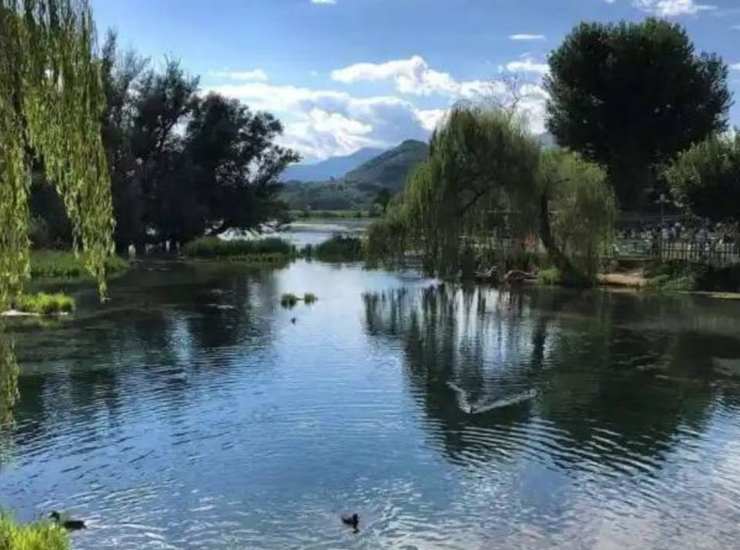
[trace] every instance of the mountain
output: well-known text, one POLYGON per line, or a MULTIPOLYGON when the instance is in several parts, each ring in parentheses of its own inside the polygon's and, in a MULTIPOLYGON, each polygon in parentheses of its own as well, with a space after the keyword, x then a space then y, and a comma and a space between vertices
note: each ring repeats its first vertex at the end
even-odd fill
POLYGON ((310 182, 323 181, 340 178, 350 171, 358 167, 367 161, 381 154, 384 150, 373 148, 362 148, 352 154, 345 156, 332 157, 320 162, 311 164, 298 164, 290 166, 282 173, 281 180, 285 182, 291 181, 310 182))
POLYGON ((334 210, 365 208, 370 206, 381 189, 388 189, 395 193, 402 189, 411 170, 428 157, 428 145, 420 141, 408 140, 396 147, 377 155, 349 171, 341 177, 333 180, 290 185, 283 190, 281 196, 293 209, 334 210))
POLYGON ((371 186, 388 189, 394 192, 398 192, 402 189, 411 170, 416 166, 428 158, 428 145, 424 142, 413 140, 406 140, 398 146, 383 153, 369 160, 357 168, 347 173, 344 179, 347 184, 356 186, 362 189, 371 186))

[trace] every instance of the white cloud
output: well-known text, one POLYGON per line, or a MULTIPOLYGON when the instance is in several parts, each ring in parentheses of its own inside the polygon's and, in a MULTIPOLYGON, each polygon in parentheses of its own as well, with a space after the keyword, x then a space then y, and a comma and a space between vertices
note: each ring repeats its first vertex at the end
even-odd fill
POLYGON ((223 78, 231 80, 244 81, 268 81, 268 74, 263 69, 253 69, 255 70, 235 71, 213 71, 209 73, 209 75, 217 78, 223 78))
POLYGON ((332 71, 331 78, 336 81, 348 84, 364 81, 393 81, 398 92, 404 94, 420 96, 440 95, 452 98, 463 98, 472 99, 478 96, 492 93, 492 83, 480 80, 464 81, 457 81, 448 73, 431 69, 426 61, 420 56, 416 55, 408 59, 393 60, 382 63, 360 63, 332 71))
POLYGON ((716 5, 699 4, 694 0, 634 0, 632 5, 646 12, 656 15, 666 17, 672 17, 684 15, 694 15, 704 11, 716 10, 716 5))
POLYGON ((320 5, 332 5, 336 4, 336 0, 311 0, 312 5, 313 4, 320 5))
POLYGON ((730 64, 730 69, 733 70, 740 71, 740 63, 730 64))
POLYGON ((372 146, 379 147, 393 146, 408 138, 427 139, 431 115, 427 112, 418 110, 412 103, 393 96, 382 96, 359 98, 343 92, 257 82, 211 86, 208 90, 241 100, 252 109, 270 111, 284 120, 285 132, 280 142, 299 151, 308 159, 319 159, 334 155, 348 154, 362 147, 372 146))
POLYGON ((524 33, 520 34, 513 34, 509 36, 509 39, 515 41, 535 41, 546 40, 546 36, 541 34, 531 34, 524 33))
POLYGON ((505 65, 505 69, 510 72, 519 73, 532 73, 540 75, 546 75, 549 71, 549 65, 546 63, 540 63, 529 57, 526 57, 520 60, 510 62, 505 65))

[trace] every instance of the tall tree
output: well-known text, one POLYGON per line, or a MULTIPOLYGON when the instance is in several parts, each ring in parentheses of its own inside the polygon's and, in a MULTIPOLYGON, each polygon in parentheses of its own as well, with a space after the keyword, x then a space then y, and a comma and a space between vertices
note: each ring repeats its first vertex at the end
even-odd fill
POLYGON ((95 49, 95 30, 89 4, 83 0, 0 0, 0 158, 0 306, 21 291, 29 270, 28 204, 32 163, 37 161, 63 200, 72 225, 76 249, 81 250, 86 267, 97 279, 101 293, 105 293, 105 260, 112 252, 112 228, 110 183, 105 153, 102 145, 100 121, 105 104, 99 61, 95 49))
POLYGON ((617 24, 583 23, 577 26, 550 56, 550 73, 544 81, 549 94, 547 127, 560 145, 578 151, 587 158, 606 166, 622 208, 632 208, 640 205, 649 187, 655 184, 658 165, 669 161, 674 155, 711 134, 726 128, 731 95, 727 87, 728 66, 716 55, 698 54, 682 26, 651 18, 639 23, 621 23, 617 24))
POLYGON ((232 227, 251 227, 278 215, 281 207, 275 199, 280 187, 278 177, 289 164, 301 160, 297 153, 276 144, 275 140, 283 131, 281 122, 268 113, 254 112, 236 100, 230 100, 217 94, 211 94, 196 103, 186 130, 184 154, 189 164, 197 201, 205 212, 204 228, 218 224, 221 229, 232 227))

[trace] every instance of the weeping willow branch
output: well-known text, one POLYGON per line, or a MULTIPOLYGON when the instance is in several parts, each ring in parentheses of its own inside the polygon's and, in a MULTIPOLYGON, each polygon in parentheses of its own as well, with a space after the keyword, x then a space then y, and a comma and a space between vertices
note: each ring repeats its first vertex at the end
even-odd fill
POLYGON ((46 175, 61 197, 73 227, 75 253, 81 254, 85 266, 96 279, 102 297, 106 292, 105 259, 113 253, 112 237, 113 223, 109 175, 101 139, 101 119, 105 105, 99 62, 95 55, 95 31, 90 8, 87 0, 0 0, 0 161, 0 307, 20 293, 29 274, 28 206, 31 164, 36 161, 43 165, 46 175))

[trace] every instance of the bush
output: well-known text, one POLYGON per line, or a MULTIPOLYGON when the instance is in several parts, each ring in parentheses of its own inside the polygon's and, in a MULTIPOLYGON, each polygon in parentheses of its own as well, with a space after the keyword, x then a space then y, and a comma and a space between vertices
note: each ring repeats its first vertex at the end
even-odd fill
POLYGON ((563 279, 562 275, 559 269, 555 267, 549 267, 551 268, 544 269, 539 272, 537 276, 538 283, 544 285, 558 285, 562 283, 563 279))
POLYGON ((16 299, 14 305, 14 309, 27 313, 46 315, 62 313, 71 313, 75 308, 75 302, 73 298, 67 295, 61 293, 49 294, 41 292, 37 294, 23 295, 16 299))
MULTIPOLYGON (((31 252, 31 278, 63 278, 67 279, 84 278, 90 278, 91 276, 82 263, 81 258, 75 257, 74 253, 67 251, 40 250, 31 252)), ((112 256, 106 262, 106 267, 108 274, 113 274, 125 271, 129 265, 127 261, 117 256, 112 256)))
POLYGON ((5 513, 0 513, 0 549, 5 550, 66 550, 70 548, 69 536, 64 530, 50 522, 44 521, 23 525, 18 523, 5 513))
POLYGON ((362 240, 357 237, 337 235, 314 247, 312 251, 313 256, 323 261, 357 261, 363 259, 364 255, 362 240))
POLYGON ((294 247, 286 240, 275 237, 252 240, 239 240, 225 241, 215 237, 202 237, 186 244, 183 248, 184 255, 194 258, 214 259, 235 258, 255 258, 259 256, 269 257, 275 259, 283 259, 294 254, 294 247))

